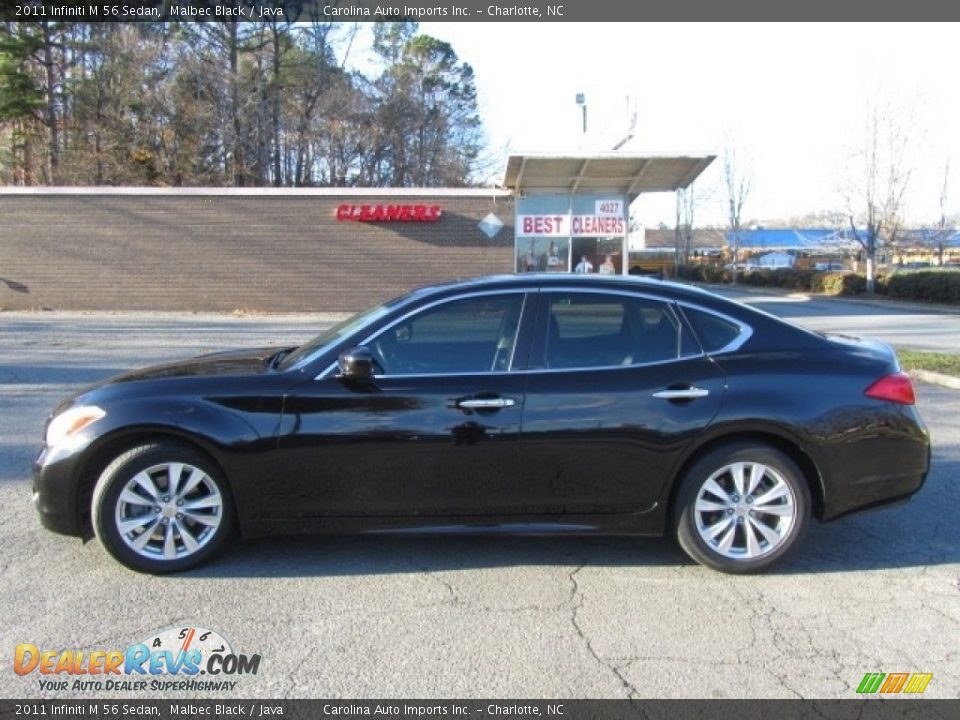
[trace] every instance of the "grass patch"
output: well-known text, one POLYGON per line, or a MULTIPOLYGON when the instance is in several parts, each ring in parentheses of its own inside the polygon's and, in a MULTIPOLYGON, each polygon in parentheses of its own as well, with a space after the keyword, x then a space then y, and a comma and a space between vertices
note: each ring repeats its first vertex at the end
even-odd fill
POLYGON ((897 353, 904 370, 924 370, 960 377, 960 354, 906 350, 898 350, 897 353))

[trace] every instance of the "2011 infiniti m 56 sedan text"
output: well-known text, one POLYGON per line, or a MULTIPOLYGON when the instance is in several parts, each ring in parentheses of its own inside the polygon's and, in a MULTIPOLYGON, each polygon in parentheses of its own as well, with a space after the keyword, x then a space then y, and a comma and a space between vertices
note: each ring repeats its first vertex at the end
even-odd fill
POLYGON ((913 388, 888 346, 852 338, 814 334, 742 305, 694 288, 638 278, 532 274, 478 279, 420 289, 357 315, 300 347, 220 353, 119 375, 63 401, 47 422, 45 446, 34 465, 34 500, 42 521, 50 530, 99 540, 116 559, 135 570, 160 573, 190 568, 212 557, 238 531, 245 536, 313 532, 451 532, 673 534, 694 560, 721 571, 750 572, 769 568, 797 547, 811 519, 829 520, 864 509, 905 500, 920 488, 929 469, 929 436, 914 406, 913 388))

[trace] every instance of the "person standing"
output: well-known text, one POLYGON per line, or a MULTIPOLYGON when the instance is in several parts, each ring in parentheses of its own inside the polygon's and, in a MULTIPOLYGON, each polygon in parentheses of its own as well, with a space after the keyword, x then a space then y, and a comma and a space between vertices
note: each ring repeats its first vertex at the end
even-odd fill
POLYGON ((524 272, 533 272, 537 270, 537 261, 532 249, 525 255, 524 261, 524 272))
POLYGON ((616 269, 612 259, 612 255, 606 255, 603 263, 599 266, 598 273, 602 275, 612 275, 616 274, 616 269))
POLYGON ((574 272, 578 274, 588 274, 593 272, 594 268, 593 264, 589 261, 586 255, 582 255, 580 261, 574 269, 574 272))

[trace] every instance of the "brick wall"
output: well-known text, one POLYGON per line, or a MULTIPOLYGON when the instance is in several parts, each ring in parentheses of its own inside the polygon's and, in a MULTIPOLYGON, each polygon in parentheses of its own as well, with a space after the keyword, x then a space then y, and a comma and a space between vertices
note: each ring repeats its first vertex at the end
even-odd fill
POLYGON ((299 196, 55 194, 16 195, 6 191, 0 198, 0 307, 8 309, 181 310, 212 311, 352 311, 398 294, 414 286, 455 278, 513 271, 513 198, 495 193, 453 197, 421 196, 299 196), (366 223, 337 221, 336 208, 341 204, 440 204, 443 210, 440 220, 430 223, 366 223), (505 225, 492 241, 478 229, 478 222, 492 211, 505 225))

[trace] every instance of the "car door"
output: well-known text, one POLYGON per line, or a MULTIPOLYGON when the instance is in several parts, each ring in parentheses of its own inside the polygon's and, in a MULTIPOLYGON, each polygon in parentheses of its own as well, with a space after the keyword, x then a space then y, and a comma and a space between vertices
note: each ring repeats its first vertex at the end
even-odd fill
POLYGON ((525 393, 525 376, 511 371, 515 360, 527 352, 532 318, 524 321, 524 292, 489 292, 443 300, 408 314, 364 341, 376 362, 374 379, 364 382, 343 380, 334 371, 297 388, 286 398, 279 456, 284 467, 278 507, 294 507, 301 516, 443 516, 513 512, 525 502, 518 490, 518 440, 525 393))
POLYGON ((521 443, 521 456, 527 490, 541 507, 556 513, 579 514, 641 512, 652 508, 680 452, 703 430, 718 411, 726 382, 717 365, 704 355, 669 302, 628 292, 542 291, 535 340, 532 347, 521 443))

